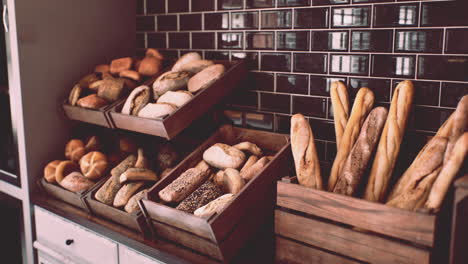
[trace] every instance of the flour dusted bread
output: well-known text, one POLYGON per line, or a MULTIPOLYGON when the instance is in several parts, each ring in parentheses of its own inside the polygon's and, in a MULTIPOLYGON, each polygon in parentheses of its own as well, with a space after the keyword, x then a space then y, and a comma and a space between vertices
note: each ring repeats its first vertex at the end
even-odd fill
POLYGON ((445 155, 445 163, 451 156, 452 151, 455 147, 455 143, 460 137, 464 132, 468 130, 468 95, 464 95, 461 99, 458 104, 456 109, 452 115, 453 117, 451 123, 451 128, 449 132, 448 139, 449 140, 445 155))
POLYGON ((179 108, 185 104, 193 98, 193 94, 187 91, 179 90, 181 91, 168 91, 158 98, 157 103, 167 103, 175 106, 179 108))
POLYGON ((136 155, 130 155, 116 166, 116 167, 111 170, 111 176, 98 190, 95 195, 95 199, 105 204, 112 205, 114 201, 116 195, 122 186, 119 180, 120 175, 125 172, 128 168, 133 167, 137 159, 136 155))
POLYGON ((191 214, 197 209, 203 206, 219 197, 223 194, 222 189, 210 181, 206 181, 192 193, 179 204, 176 209, 184 211, 191 214))
POLYGON ((215 213, 219 214, 235 197, 236 196, 230 193, 219 197, 204 206, 199 208, 195 210, 194 215, 203 218, 207 218, 214 214, 215 213))
POLYGON ((190 168, 182 174, 170 184, 163 189, 159 192, 159 196, 163 201, 168 202, 179 202, 183 200, 208 179, 209 174, 196 168, 190 168))
POLYGON ((194 52, 189 52, 180 57, 173 66, 171 70, 175 72, 177 71, 181 71, 183 68, 183 66, 187 64, 195 61, 202 60, 201 56, 198 53, 194 52))
POLYGON ((141 117, 153 119, 161 118, 166 116, 169 115, 176 110, 177 110, 177 107, 171 104, 165 103, 149 103, 138 112, 138 116, 141 117))
POLYGON ((310 188, 323 189, 319 162, 315 145, 313 133, 309 123, 302 114, 294 114, 291 119, 291 147, 294 160, 295 168, 299 183, 299 184, 310 188))
POLYGON ((252 179, 269 163, 270 159, 269 157, 262 157, 252 165, 244 170, 241 170, 240 177, 246 181, 250 181, 252 179))
POLYGON ((150 89, 147 85, 143 85, 134 89, 130 94, 125 102, 121 112, 124 114, 131 115, 137 115, 140 110, 149 102, 150 98, 150 89))
POLYGON ((132 196, 128 201, 124 208, 125 211, 129 213, 133 213, 138 211, 139 209, 138 201, 145 197, 148 191, 148 189, 143 189, 132 196))
POLYGON ((245 154, 241 151, 236 148, 230 146, 225 144, 220 143, 216 143, 216 144, 207 149, 203 154, 203 159, 210 165, 219 169, 233 168, 236 169, 240 167, 244 162, 246 158, 245 154))
POLYGON ((97 151, 93 151, 88 153, 81 158, 79 163, 82 174, 89 179, 96 180, 104 176, 108 168, 108 164, 106 155, 101 152, 97 151))
POLYGON ((77 192, 84 191, 90 188, 94 185, 94 182, 89 180, 80 173, 78 172, 73 172, 64 177, 63 179, 59 184, 64 188, 68 190, 73 192, 77 192))
POLYGON ((336 145, 338 149, 347 123, 349 116, 349 98, 347 90, 345 84, 340 81, 336 81, 331 84, 330 93, 333 110, 334 120, 336 139, 336 145))
POLYGON ((242 142, 235 145, 233 145, 233 147, 243 151, 245 151, 257 156, 262 156, 262 150, 255 144, 254 143, 245 141, 246 142, 242 142))
POLYGON ((162 95, 168 91, 173 91, 178 90, 184 88, 189 80, 190 75, 188 72, 170 71, 163 74, 157 78, 153 84, 153 94, 155 101, 162 95))
POLYGON ((209 60, 195 60, 184 64, 179 67, 177 67, 177 71, 182 71, 189 72, 193 75, 214 64, 214 62, 209 60))
POLYGON ((195 93, 207 87, 220 78, 226 70, 224 65, 220 64, 216 64, 208 67, 198 73, 191 78, 188 82, 187 86, 189 91, 193 93, 195 93))
POLYGON ((131 197, 140 189, 144 186, 145 182, 143 181, 137 181, 133 182, 127 183, 120 188, 116 194, 113 202, 113 206, 116 207, 122 207, 126 205, 131 197))

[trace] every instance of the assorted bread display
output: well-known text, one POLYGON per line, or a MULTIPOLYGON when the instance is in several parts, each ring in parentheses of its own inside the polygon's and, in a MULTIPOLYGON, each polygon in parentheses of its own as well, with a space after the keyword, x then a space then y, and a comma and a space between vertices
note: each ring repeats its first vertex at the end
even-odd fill
POLYGON ((133 90, 146 79, 157 74, 162 68, 163 57, 156 49, 148 49, 144 58, 138 58, 126 57, 113 60, 108 64, 102 64, 95 67, 94 72, 83 77, 75 84, 70 92, 68 100, 68 104, 85 108, 98 109, 108 105, 126 96, 129 92, 133 90))
MULTIPOLYGON (((421 210, 438 211, 451 183, 464 163, 465 157, 468 150, 468 94, 461 99, 455 111, 442 126, 434 137, 430 139, 406 171, 401 177, 393 175, 411 109, 414 95, 414 87, 411 81, 406 80, 399 83, 394 90, 389 110, 381 106, 373 108, 374 102, 374 94, 369 88, 359 89, 350 112, 349 99, 345 85, 340 82, 333 82, 330 91, 334 114, 337 150, 328 182, 328 191, 351 196, 360 196, 369 201, 385 203, 390 206, 411 210, 421 210), (391 180, 398 180, 389 193, 391 180)), ((291 119, 291 146, 298 183, 308 188, 323 189, 319 162, 317 156, 312 129, 308 121, 300 114, 295 114, 291 119)))
POLYGON ((204 218, 208 218, 216 213, 220 213, 234 198, 244 187, 252 179, 266 166, 273 157, 265 155, 264 150, 260 149, 255 143, 245 141, 235 145, 229 145, 222 143, 217 143, 204 150, 201 161, 196 166, 188 169, 169 184, 159 191, 158 196, 162 202, 174 207, 179 210, 204 218))
POLYGON ((207 87, 222 76, 226 69, 224 65, 215 63, 209 60, 203 60, 199 54, 195 52, 189 52, 179 58, 169 71, 163 73, 152 83, 152 87, 146 85, 142 85, 134 89, 127 98, 121 111, 122 114, 132 115, 146 118, 155 119, 162 118, 172 113, 192 99, 194 95, 207 87))

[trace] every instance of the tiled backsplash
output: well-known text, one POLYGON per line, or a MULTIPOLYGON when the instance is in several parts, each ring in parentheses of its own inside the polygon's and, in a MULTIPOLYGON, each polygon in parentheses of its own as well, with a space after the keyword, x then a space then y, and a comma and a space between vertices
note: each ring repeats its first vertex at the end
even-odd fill
POLYGON ((288 133, 290 115, 300 111, 310 118, 322 160, 333 161, 335 148, 334 140, 333 117, 328 87, 332 81, 341 80, 347 84, 352 98, 360 87, 367 86, 375 92, 378 105, 389 105, 393 89, 402 78, 415 80, 416 93, 406 143, 402 151, 414 155, 424 142, 420 134, 431 135, 450 114, 461 96, 468 93, 468 19, 466 1, 427 0, 423 1, 391 0, 138 0, 137 39, 139 48, 151 47, 161 49, 169 57, 176 57, 190 50, 199 51, 206 59, 249 59, 252 71, 249 78, 229 101, 227 114, 239 125, 288 133))

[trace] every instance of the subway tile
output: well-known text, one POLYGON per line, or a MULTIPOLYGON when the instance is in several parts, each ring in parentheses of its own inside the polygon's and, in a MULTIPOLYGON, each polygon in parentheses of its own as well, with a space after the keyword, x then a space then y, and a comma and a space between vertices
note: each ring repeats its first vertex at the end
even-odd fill
POLYGON ((267 8, 274 7, 275 3, 274 4, 274 0, 246 0, 246 8, 267 8))
POLYGON ((320 73, 326 73, 327 65, 327 54, 323 53, 295 53, 294 56, 294 71, 297 72, 320 73))
POLYGON ((202 15, 200 14, 190 14, 186 15, 181 15, 179 16, 180 30, 201 30, 202 28, 201 19, 202 21, 202 15))
POLYGON ((136 0, 136 13, 137 15, 141 15, 144 14, 144 0, 136 0))
POLYGON ((178 51, 176 50, 166 50, 162 49, 164 50, 159 50, 162 54, 166 60, 172 60, 177 59, 179 58, 178 51))
POLYGON ((312 31, 312 50, 317 51, 346 51, 348 48, 348 31, 312 31))
POLYGON ((241 59, 243 59, 247 61, 247 63, 248 69, 253 70, 257 70, 259 69, 258 64, 259 57, 258 52, 232 52, 231 55, 232 56, 232 60, 241 59))
MULTIPOLYGON (((309 118, 309 122, 313 131, 315 139, 324 140, 329 140, 334 141, 335 139, 334 121, 320 120, 311 118, 310 120, 309 118)), ((333 158, 334 160, 334 155, 333 158)))
POLYGON ((211 32, 205 32, 201 33, 194 32, 196 33, 192 33, 192 48, 197 49, 214 49, 215 47, 215 34, 217 33, 211 32))
POLYGON ((246 127, 248 128, 264 130, 271 131, 273 130, 274 118, 272 114, 258 113, 246 113, 245 117, 246 121, 246 127))
POLYGON ((252 108, 257 109, 258 101, 258 93, 256 92, 244 90, 236 90, 228 99, 228 103, 233 105, 240 106, 247 108, 252 108))
POLYGON ((137 33, 136 36, 136 47, 139 48, 145 48, 145 34, 141 34, 137 33))
POLYGON ((161 15, 156 17, 157 19, 158 31, 176 31, 177 29, 177 15, 161 15))
POLYGON ((247 32, 246 35, 246 49, 273 49, 274 47, 274 32, 267 32, 264 31, 260 32, 247 32))
POLYGON ((275 116, 275 120, 276 128, 275 132, 280 133, 286 134, 290 134, 290 126, 291 120, 290 122, 291 116, 281 115, 276 114, 275 116))
POLYGON ((280 50, 309 50, 309 42, 310 44, 309 37, 309 31, 278 31, 277 34, 277 49, 280 50))
POLYGON ((276 91, 279 92, 283 93, 304 94, 308 94, 308 75, 285 74, 277 74, 276 79, 276 91))
POLYGON ((136 30, 139 31, 154 31, 155 29, 155 20, 154 16, 143 16, 139 17, 136 17, 136 30))
POLYGON ((325 118, 326 117, 327 105, 327 99, 325 98, 312 97, 298 96, 293 96, 293 114, 297 113, 301 113, 304 115, 317 117, 321 117, 325 118))
POLYGON ((466 11, 468 6, 466 6, 466 0, 462 0, 458 1, 454 1, 432 2, 422 3, 421 22, 421 26, 464 26, 468 25, 468 16, 466 15, 466 11))
POLYGON ((214 4, 214 0, 192 0, 191 3, 192 11, 196 11, 194 12, 201 11, 210 11, 214 10, 215 5, 214 4))
POLYGON ((346 84, 347 77, 326 76, 322 76, 312 75, 310 77, 310 94, 313 95, 326 96, 330 96, 330 85, 335 81, 341 81, 346 84))
POLYGON ((278 11, 262 11, 261 14, 261 28, 270 28, 274 29, 281 28, 291 28, 292 24, 292 11, 290 10, 280 10, 278 11))
POLYGON ((294 16, 294 22, 295 28, 328 28, 328 16, 329 8, 299 8, 295 9, 294 16))
POLYGON ((286 113, 290 113, 290 95, 277 94, 267 93, 260 93, 260 109, 264 111, 279 112, 286 113))
POLYGON ((249 87, 250 89, 255 90, 269 91, 273 92, 274 90, 274 74, 272 73, 258 72, 251 72, 249 73, 250 85, 253 87, 249 87))
MULTIPOLYGON (((439 96, 440 84, 439 82, 421 81, 412 80, 414 87, 414 95, 413 104, 438 106, 439 102, 439 96)), ((402 80, 393 80, 393 89, 397 88, 396 87, 402 80)))
POLYGON ((374 11, 374 27, 403 27, 418 26, 418 12, 419 4, 390 4, 388 5, 376 5, 374 11))
POLYGON ((147 14, 161 14, 166 12, 165 4, 165 0, 146 0, 146 4, 147 14))
POLYGON ((383 52, 391 52, 393 43, 393 30, 353 30, 351 40, 351 51, 360 51, 383 52))
POLYGON ((224 110, 223 113, 225 117, 231 121, 233 125, 238 126, 242 126, 243 124, 243 112, 232 110, 224 110))
POLYGON ((312 0, 312 5, 328 5, 341 4, 345 4, 350 2, 350 0, 312 0))
POLYGON ((335 142, 326 142, 327 151, 326 155, 325 160, 331 163, 332 162, 333 162, 336 156, 337 151, 336 144, 335 142))
POLYGON ((242 9, 243 7, 243 0, 218 0, 218 9, 221 10, 226 9, 230 10, 235 9, 242 9))
POLYGON ((169 33, 169 48, 190 48, 189 43, 190 45, 189 37, 190 39, 189 33, 169 33))
POLYGON ((277 0, 277 3, 278 7, 295 6, 309 6, 310 4, 310 0, 277 0))
POLYGON ((458 103, 463 96, 468 94, 468 83, 452 83, 444 82, 443 84, 442 82, 441 97, 441 106, 450 107, 456 107, 458 103))
POLYGON ((231 32, 227 33, 226 32, 222 33, 218 33, 218 48, 221 49, 242 49, 243 47, 243 33, 241 32, 231 32))
POLYGON ((349 91, 350 98, 355 98, 357 93, 360 88, 365 87, 370 88, 374 93, 376 102, 390 102, 390 93, 391 83, 390 79, 384 79, 362 78, 350 78, 348 91, 349 91))
POLYGON ((405 52, 418 52, 435 53, 439 53, 442 51, 443 31, 442 29, 436 29, 434 30, 397 30, 396 33, 395 50, 405 52))
POLYGON ((372 55, 372 75, 382 77, 405 77, 410 78, 414 77, 415 73, 415 56, 395 55, 372 55))
POLYGON ((235 12, 231 13, 231 28, 234 29, 258 29, 258 12, 235 12))
POLYGON ((449 116, 454 110, 449 109, 429 107, 415 106, 413 112, 411 128, 412 127, 419 130, 435 131, 434 132, 438 130, 443 123, 449 116))
POLYGON ((288 73, 291 69, 291 54, 287 53, 261 53, 261 70, 278 71, 288 71, 288 73))
POLYGON ((365 7, 360 7, 338 8, 332 8, 332 27, 370 27, 370 7, 365 7))
POLYGON ((189 0, 169 0, 167 1, 168 7, 168 11, 169 13, 182 12, 188 12, 189 10, 189 0))
POLYGON ((180 56, 182 56, 187 53, 194 52, 198 53, 198 55, 199 53, 201 57, 203 53, 203 51, 201 50, 192 49, 189 49, 185 50, 180 50, 180 56))
POLYGON ((468 56, 448 56, 426 55, 419 56, 418 71, 418 78, 424 79, 443 80, 468 81, 468 76, 467 72, 468 66, 468 56))
POLYGON ((205 59, 212 60, 229 60, 229 52, 227 51, 205 51, 205 59))
MULTIPOLYGON (((352 0, 354 4, 355 3, 368 3, 383 2, 389 2, 389 0, 352 0)), ((391 0, 390 1, 391 3, 391 0)))
POLYGON ((205 30, 211 30, 228 29, 229 27, 229 14, 227 13, 213 13, 211 14, 207 13, 205 14, 204 15, 204 26, 205 30))
POLYGON ((346 74, 367 75, 369 71, 368 55, 352 55, 336 54, 332 54, 330 62, 330 73, 346 74))
POLYGON ((326 149, 326 142, 322 141, 319 141, 315 140, 315 144, 317 156, 319 160, 323 160, 325 159, 326 149))
POLYGON ((447 29, 446 34, 447 40, 446 38, 446 43, 445 52, 447 53, 468 54, 468 28, 462 28, 458 29, 447 29))

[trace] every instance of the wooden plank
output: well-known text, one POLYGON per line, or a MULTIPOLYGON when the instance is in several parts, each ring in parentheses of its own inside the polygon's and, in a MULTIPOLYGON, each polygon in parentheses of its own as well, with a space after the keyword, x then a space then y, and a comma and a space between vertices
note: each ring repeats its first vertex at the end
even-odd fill
POLYGON ((467 262, 468 258, 468 252, 466 249, 466 245, 468 245, 468 227, 466 223, 468 216, 468 189, 466 189, 460 185, 455 191, 455 196, 453 208, 452 229, 451 233, 450 256, 450 264, 462 264, 467 262))
POLYGON ((58 199, 66 202, 72 205, 82 209, 86 211, 90 211, 89 210, 87 206, 84 202, 83 200, 87 192, 88 191, 85 191, 77 193, 69 191, 56 184, 48 183, 44 178, 40 178, 39 183, 39 184, 45 191, 47 193, 51 196, 58 199))
POLYGON ((436 220, 436 216, 403 210, 387 206, 383 204, 375 203, 356 198, 318 190, 303 187, 297 184, 291 184, 282 182, 278 182, 277 186, 278 190, 277 205, 324 218, 343 223, 364 229, 431 247, 433 246, 436 220))
POLYGON ((275 263, 280 263, 299 264, 303 263, 326 264, 334 263, 338 264, 358 264, 363 262, 354 261, 354 260, 329 253, 325 251, 315 248, 307 246, 279 236, 276 236, 276 246, 275 250, 276 254, 275 259, 275 263))
POLYGON ((454 187, 468 188, 468 174, 465 174, 465 175, 456 180, 454 185, 456 186, 454 187))
POLYGON ((429 263, 430 259, 430 252, 419 248, 393 241, 371 234, 363 233, 336 225, 284 212, 280 210, 276 210, 275 215, 275 233, 280 235, 286 237, 335 252, 362 261, 374 263, 395 263, 416 264, 429 263))
POLYGON ((107 116, 105 112, 110 108, 112 104, 111 105, 107 105, 99 109, 93 109, 85 108, 77 106, 72 106, 64 102, 63 105, 63 109, 65 114, 69 119, 81 121, 106 127, 111 128, 112 126, 108 120, 107 116))

